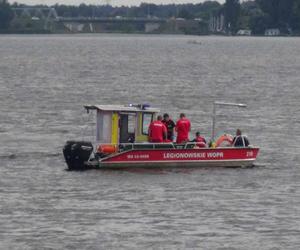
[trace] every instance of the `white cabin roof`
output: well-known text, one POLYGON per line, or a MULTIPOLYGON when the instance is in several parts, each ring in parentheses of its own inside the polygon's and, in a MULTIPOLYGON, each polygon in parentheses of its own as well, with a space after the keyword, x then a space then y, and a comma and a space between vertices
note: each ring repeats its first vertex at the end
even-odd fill
POLYGON ((111 111, 130 112, 144 112, 155 113, 160 112, 160 110, 156 108, 148 107, 143 108, 143 105, 85 105, 84 107, 88 110, 94 110, 107 111, 111 111))

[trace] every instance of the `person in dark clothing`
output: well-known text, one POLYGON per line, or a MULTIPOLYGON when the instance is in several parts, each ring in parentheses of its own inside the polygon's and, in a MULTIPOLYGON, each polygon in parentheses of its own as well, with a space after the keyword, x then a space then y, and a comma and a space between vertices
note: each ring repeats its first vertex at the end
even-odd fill
POLYGON ((162 123, 166 126, 167 130, 167 139, 171 141, 173 141, 174 135, 174 129, 176 125, 175 125, 174 121, 170 119, 169 115, 166 112, 163 116, 164 120, 163 118, 162 123))
POLYGON ((234 137, 232 145, 235 147, 248 147, 250 143, 248 139, 245 135, 242 135, 242 131, 239 129, 237 129, 236 134, 236 136, 234 137))

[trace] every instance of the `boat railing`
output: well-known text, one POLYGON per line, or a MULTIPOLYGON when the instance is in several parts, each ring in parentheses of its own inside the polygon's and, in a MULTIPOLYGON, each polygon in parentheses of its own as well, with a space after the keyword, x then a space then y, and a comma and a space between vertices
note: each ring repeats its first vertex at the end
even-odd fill
MULTIPOLYGON (((97 142, 93 145, 97 145, 97 148, 102 145, 107 146, 112 146, 116 148, 121 151, 137 149, 191 149, 196 147, 197 149, 197 142, 188 142, 180 144, 172 143, 174 142, 160 143, 143 142, 137 143, 117 143, 119 144, 101 143, 97 142)), ((209 148, 209 146, 207 146, 203 148, 209 148)))
POLYGON ((123 148, 127 150, 140 149, 168 149, 175 148, 175 145, 172 143, 154 143, 148 142, 150 143, 122 143, 118 144, 120 150, 121 149, 123 148))
POLYGON ((174 144, 175 143, 170 142, 166 143, 153 143, 149 142, 133 143, 120 143, 116 144, 108 143, 103 143, 95 142, 94 145, 96 145, 96 148, 98 148, 101 146, 110 146, 115 147, 122 151, 124 150, 143 149, 169 149, 176 148, 174 144))
MULTIPOLYGON (((197 142, 186 142, 186 143, 181 145, 185 146, 182 148, 186 149, 190 149, 195 147, 196 145, 197 147, 197 142)), ((206 146, 202 148, 206 148, 209 146, 206 146)))

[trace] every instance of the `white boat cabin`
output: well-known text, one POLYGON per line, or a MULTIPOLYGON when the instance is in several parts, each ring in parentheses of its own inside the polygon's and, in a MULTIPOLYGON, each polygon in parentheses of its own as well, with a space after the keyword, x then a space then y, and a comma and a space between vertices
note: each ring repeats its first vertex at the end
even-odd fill
POLYGON ((137 143, 148 142, 148 128, 150 124, 155 118, 156 114, 161 110, 153 108, 146 104, 137 105, 133 105, 128 105, 86 105, 84 106, 88 112, 91 110, 96 110, 96 142, 102 144, 112 144, 116 145, 120 143, 128 143, 133 142, 137 143))

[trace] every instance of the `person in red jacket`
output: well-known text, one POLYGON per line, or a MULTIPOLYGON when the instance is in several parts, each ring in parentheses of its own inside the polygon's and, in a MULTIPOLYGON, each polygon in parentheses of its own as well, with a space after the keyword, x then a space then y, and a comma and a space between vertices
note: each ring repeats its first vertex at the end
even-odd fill
POLYGON ((157 120, 152 122, 149 126, 149 133, 148 131, 149 136, 149 140, 150 142, 159 143, 164 142, 164 141, 167 137, 167 130, 166 126, 162 123, 162 117, 160 114, 157 118, 157 120))
POLYGON ((181 113, 180 115, 180 119, 177 121, 175 129, 177 132, 177 138, 176 142, 179 144, 181 143, 185 143, 189 141, 189 133, 191 129, 191 124, 189 120, 189 119, 186 118, 184 113, 181 113))
POLYGON ((194 140, 191 142, 195 142, 195 145, 200 148, 206 147, 206 142, 205 138, 200 135, 200 132, 196 132, 195 136, 196 135, 194 140))

